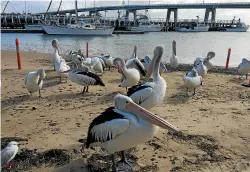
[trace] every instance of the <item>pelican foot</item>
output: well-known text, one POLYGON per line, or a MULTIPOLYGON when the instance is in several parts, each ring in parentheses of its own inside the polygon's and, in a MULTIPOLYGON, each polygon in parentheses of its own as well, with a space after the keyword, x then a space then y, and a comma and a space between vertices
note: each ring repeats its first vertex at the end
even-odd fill
POLYGON ((134 162, 125 160, 121 160, 119 161, 118 162, 118 163, 117 167, 118 171, 133 171, 133 168, 136 164, 134 162))

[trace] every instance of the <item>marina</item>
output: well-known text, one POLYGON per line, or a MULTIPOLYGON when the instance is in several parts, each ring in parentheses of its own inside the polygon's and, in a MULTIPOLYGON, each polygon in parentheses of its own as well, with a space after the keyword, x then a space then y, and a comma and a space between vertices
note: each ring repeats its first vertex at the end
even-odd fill
POLYGON ((191 0, 187 3, 177 3, 173 0, 165 1, 108 1, 70 1, 51 1, 10 1, 2 2, 1 27, 1 73, 0 77, 1 97, 1 171, 14 172, 121 172, 203 172, 225 172, 230 171, 245 172, 250 171, 249 157, 250 125, 250 49, 249 12, 250 2, 221 2, 216 0, 212 3, 208 2, 191 0))

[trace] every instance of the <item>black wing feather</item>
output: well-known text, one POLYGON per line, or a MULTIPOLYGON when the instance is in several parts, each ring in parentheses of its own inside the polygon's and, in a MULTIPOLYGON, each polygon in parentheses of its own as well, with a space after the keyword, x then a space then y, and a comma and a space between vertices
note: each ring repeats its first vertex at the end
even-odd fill
POLYGON ((76 74, 86 75, 87 76, 95 79, 96 81, 95 85, 98 85, 105 86, 105 85, 99 76, 91 72, 77 72, 76 74))
POLYGON ((134 93, 138 91, 149 87, 152 87, 148 85, 144 85, 140 84, 142 85, 138 85, 132 86, 132 87, 128 89, 127 96, 130 96, 134 93))
MULTIPOLYGON (((91 133, 91 131, 93 128, 95 126, 106 122, 109 121, 116 119, 124 119, 124 116, 114 111, 114 107, 110 107, 107 109, 93 120, 90 125, 88 131, 88 133, 86 147, 89 148, 90 144, 93 143, 98 142, 95 138, 95 133, 91 133)), ((103 143, 105 141, 111 140, 112 139, 112 135, 110 138, 109 135, 104 141, 103 139, 103 143)))
POLYGON ((144 68, 136 61, 136 64, 140 72, 143 76, 146 76, 146 72, 144 68))

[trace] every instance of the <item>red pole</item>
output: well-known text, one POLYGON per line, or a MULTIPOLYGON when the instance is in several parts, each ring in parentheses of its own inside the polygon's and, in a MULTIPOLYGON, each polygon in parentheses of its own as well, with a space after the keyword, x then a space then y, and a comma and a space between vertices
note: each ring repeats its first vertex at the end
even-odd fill
POLYGON ((226 63, 226 70, 228 70, 228 67, 231 53, 231 48, 229 48, 228 51, 226 63))
POLYGON ((86 57, 88 57, 88 40, 86 43, 86 57))
POLYGON ((21 59, 19 49, 19 40, 17 37, 15 41, 16 42, 16 46, 17 60, 18 66, 18 70, 21 70, 22 66, 21 68, 21 59))

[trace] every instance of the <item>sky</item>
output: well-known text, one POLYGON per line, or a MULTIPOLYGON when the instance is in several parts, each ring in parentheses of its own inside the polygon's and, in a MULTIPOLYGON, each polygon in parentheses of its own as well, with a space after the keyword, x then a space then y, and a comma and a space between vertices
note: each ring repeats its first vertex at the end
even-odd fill
MULTIPOLYGON (((36 13, 40 12, 44 12, 47 10, 50 0, 36 1, 15 1, 11 0, 6 9, 5 12, 18 12, 22 13, 26 9, 27 12, 36 13), (26 3, 26 8, 24 7, 26 3)), ((235 15, 236 19, 240 18, 242 22, 250 24, 250 9, 217 9, 216 14, 216 19, 221 20, 232 20, 235 15)), ((202 3, 203 0, 124 0, 125 4, 133 5, 140 4, 148 4, 150 1, 150 4, 167 4, 172 3, 170 4, 183 3, 202 3)), ((104 0, 78 0, 78 8, 83 8, 85 7, 103 6, 122 5, 123 0, 113 0, 115 1, 109 0, 110 1, 104 0)), ((204 18, 205 13, 205 9, 179 9, 178 12, 178 19, 195 19, 197 15, 201 18, 200 19, 204 18)), ((150 18, 166 18, 167 10, 148 10, 150 18)), ((76 1, 63 0, 62 5, 63 10, 69 9, 73 9, 76 1)), ((204 0, 205 4, 206 3, 231 2, 250 2, 250 0, 204 0)), ((60 1, 61 0, 53 0, 49 11, 57 11, 60 1)), ((106 14, 107 17, 117 17, 117 11, 108 11, 106 14)), ((7 1, 1 1, 1 13, 3 9, 7 1)), ((143 14, 146 12, 142 10, 137 12, 143 14)), ((104 17, 104 12, 101 12, 103 15, 104 17)), ((171 17, 173 20, 173 13, 171 17)), ((132 17, 132 14, 129 15, 132 17)))

